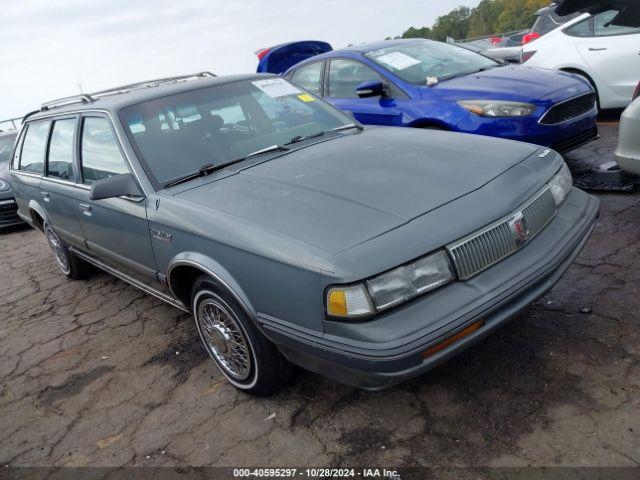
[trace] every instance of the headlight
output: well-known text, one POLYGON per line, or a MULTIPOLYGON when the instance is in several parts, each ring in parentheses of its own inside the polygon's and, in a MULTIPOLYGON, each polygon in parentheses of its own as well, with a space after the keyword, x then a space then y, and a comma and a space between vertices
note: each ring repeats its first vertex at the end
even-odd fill
POLYGON ((475 100, 467 100, 456 102, 462 107, 474 114, 485 117, 521 117, 530 115, 535 111, 536 106, 532 104, 519 102, 505 101, 475 100))
POLYGON ((386 309, 446 284, 455 278, 447 255, 443 250, 407 265, 402 266, 373 278, 366 282, 376 308, 378 311, 386 309))
POLYGON ((548 184, 558 206, 563 203, 573 184, 573 178, 566 163, 562 163, 564 164, 548 184))
POLYGON ((0 191, 6 191, 10 189, 11 189, 11 185, 8 183, 0 179, 0 191))
POLYGON ((365 317, 407 301, 417 296, 437 288, 454 280, 454 274, 447 255, 443 250, 409 264, 399 267, 356 285, 331 287, 328 291, 326 300, 327 312, 332 317, 352 318, 365 317))

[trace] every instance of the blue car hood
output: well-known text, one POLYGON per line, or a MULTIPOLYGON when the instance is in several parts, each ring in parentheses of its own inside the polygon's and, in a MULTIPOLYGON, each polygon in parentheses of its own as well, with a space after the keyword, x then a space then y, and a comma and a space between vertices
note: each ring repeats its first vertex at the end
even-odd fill
POLYGON ((426 213, 479 189, 538 150, 537 146, 481 136, 411 129, 378 127, 311 145, 249 167, 240 165, 235 173, 175 194, 181 198, 237 218, 242 223, 248 223, 276 234, 288 236, 334 254, 396 228, 426 213))
POLYGON ((588 92, 592 89, 586 81, 572 74, 557 71, 525 66, 515 65, 492 68, 488 70, 443 81, 434 87, 424 87, 420 90, 425 98, 435 91, 444 98, 452 100, 468 99, 473 100, 511 100, 537 103, 555 102, 588 92))

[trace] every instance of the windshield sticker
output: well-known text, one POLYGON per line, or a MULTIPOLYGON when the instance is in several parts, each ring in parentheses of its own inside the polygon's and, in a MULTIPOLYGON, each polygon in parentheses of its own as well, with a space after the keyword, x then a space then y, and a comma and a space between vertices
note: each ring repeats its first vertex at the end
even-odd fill
POLYGON ((377 60, 386 64, 398 70, 403 70, 415 65, 422 63, 420 61, 412 57, 401 52, 393 52, 377 57, 377 60))
POLYGON ((251 83, 258 88, 271 98, 277 98, 285 96, 301 94, 302 92, 297 88, 280 78, 270 78, 262 80, 254 81, 251 83))
POLYGON ((302 101, 306 103, 315 101, 315 99, 310 94, 304 93, 297 96, 302 101))

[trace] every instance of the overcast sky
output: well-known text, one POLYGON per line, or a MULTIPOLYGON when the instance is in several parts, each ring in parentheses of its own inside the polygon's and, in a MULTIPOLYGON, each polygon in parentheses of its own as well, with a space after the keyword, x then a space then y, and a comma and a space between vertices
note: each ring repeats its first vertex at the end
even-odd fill
POLYGON ((437 17, 460 5, 475 6, 478 0, 172 0, 0 0, 0 119, 22 115, 48 100, 78 93, 80 82, 85 93, 135 81, 206 70, 226 74, 255 71, 257 60, 253 52, 260 48, 294 40, 315 39, 328 41, 336 48, 352 43, 362 43, 400 34, 409 27, 431 25, 437 17))

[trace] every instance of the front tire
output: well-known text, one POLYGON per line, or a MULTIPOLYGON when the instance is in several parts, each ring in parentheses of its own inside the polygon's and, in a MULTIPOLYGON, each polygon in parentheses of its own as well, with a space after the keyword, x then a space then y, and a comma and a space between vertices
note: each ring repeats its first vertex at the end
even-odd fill
POLYGON ((67 278, 76 280, 86 278, 90 270, 89 265, 70 251, 66 244, 49 224, 45 224, 44 230, 45 236, 49 245, 53 252, 56 263, 61 271, 67 278))
POLYGON ((194 284, 192 291, 192 309, 199 335, 205 349, 227 380, 238 389, 246 393, 258 396, 266 396, 275 393, 283 388, 291 378, 293 367, 278 350, 253 324, 245 312, 235 300, 207 276, 201 276, 194 284))

